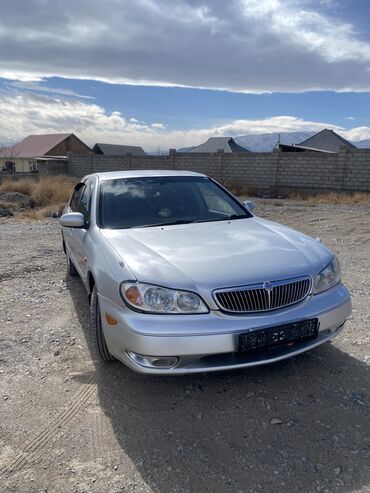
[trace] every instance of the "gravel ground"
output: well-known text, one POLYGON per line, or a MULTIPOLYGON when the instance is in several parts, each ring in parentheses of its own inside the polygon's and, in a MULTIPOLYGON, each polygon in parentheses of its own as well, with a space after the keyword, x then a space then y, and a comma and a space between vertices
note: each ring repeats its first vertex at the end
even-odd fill
POLYGON ((139 376, 118 363, 102 364, 91 360, 87 340, 87 298, 79 279, 67 279, 57 220, 36 223, 13 220, 0 220, 0 492, 152 492, 156 493, 187 492, 370 492, 369 338, 370 320, 370 208, 357 206, 308 206, 297 202, 260 200, 256 210, 259 215, 288 224, 322 240, 338 254, 342 265, 343 277, 353 296, 354 311, 343 333, 332 343, 281 363, 242 371, 170 378, 139 376))

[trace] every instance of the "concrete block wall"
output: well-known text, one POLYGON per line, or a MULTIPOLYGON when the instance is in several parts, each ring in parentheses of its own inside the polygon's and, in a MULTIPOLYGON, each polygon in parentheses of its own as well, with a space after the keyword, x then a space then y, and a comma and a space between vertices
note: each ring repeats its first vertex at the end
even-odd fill
POLYGON ((284 153, 280 152, 262 153, 239 153, 227 154, 222 152, 205 154, 201 153, 177 153, 172 150, 168 156, 108 156, 91 154, 87 156, 71 156, 68 163, 68 174, 80 177, 95 172, 140 169, 173 169, 194 171, 206 174, 221 182, 236 185, 253 189, 260 193, 283 190, 300 190, 370 191, 370 149, 359 149, 349 151, 344 148, 338 154, 312 153, 284 153))
POLYGON ((359 149, 353 152, 353 150, 347 153, 347 157, 343 171, 343 190, 370 191, 370 149, 359 149))
POLYGON ((38 165, 38 174, 41 176, 54 176, 56 175, 67 174, 68 165, 66 161, 55 160, 51 160, 49 161, 39 162, 38 165))
POLYGON ((340 190, 342 179, 342 167, 338 165, 338 158, 336 154, 325 154, 317 153, 313 154, 309 153, 281 153, 279 163, 278 179, 277 186, 283 187, 287 187, 315 189, 329 189, 340 190))

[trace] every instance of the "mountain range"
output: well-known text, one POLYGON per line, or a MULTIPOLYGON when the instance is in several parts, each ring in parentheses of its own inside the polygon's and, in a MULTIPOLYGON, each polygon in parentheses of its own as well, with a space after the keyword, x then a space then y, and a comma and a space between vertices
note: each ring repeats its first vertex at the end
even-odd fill
MULTIPOLYGON (((304 132, 285 132, 277 133, 279 132, 259 134, 251 134, 234 137, 235 141, 242 146, 254 152, 271 152, 279 142, 283 144, 297 144, 316 134, 318 132, 304 132)), ((351 141, 357 148, 370 148, 370 139, 357 141, 351 141)), ((178 149, 178 152, 187 152, 195 147, 186 147, 184 148, 178 149)))
MULTIPOLYGON (((279 141, 283 144, 297 144, 316 134, 318 132, 283 132, 279 133, 275 132, 276 133, 253 134, 235 137, 233 138, 236 142, 244 147, 246 147, 250 150, 256 152, 268 152, 272 151, 279 141)), ((357 141, 351 141, 357 148, 366 148, 370 147, 370 139, 357 141)))

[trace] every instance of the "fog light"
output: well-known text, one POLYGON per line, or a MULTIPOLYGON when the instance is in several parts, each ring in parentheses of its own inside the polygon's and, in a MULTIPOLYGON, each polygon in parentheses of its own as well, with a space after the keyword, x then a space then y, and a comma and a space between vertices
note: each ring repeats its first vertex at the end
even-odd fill
POLYGON ((156 367, 173 367, 177 362, 177 358, 161 358, 157 359, 153 359, 152 361, 152 365, 156 367))
POLYGON ((141 366, 148 368, 156 368, 169 369, 174 367, 178 364, 179 358, 174 356, 144 356, 128 350, 127 354, 133 361, 141 366))

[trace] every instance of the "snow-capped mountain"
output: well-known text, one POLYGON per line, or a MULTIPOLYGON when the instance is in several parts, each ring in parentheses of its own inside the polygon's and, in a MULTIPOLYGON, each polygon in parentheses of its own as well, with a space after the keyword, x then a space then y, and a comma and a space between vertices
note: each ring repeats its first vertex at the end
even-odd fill
MULTIPOLYGON (((237 143, 253 152, 271 152, 275 147, 279 141, 283 144, 298 144, 315 134, 318 132, 305 132, 300 131, 296 132, 285 132, 277 133, 279 132, 260 134, 251 134, 235 137, 233 138, 237 143)), ((370 148, 370 139, 357 141, 351 141, 357 148, 370 148)), ((195 147, 185 147, 178 149, 178 152, 187 152, 195 147)))
MULTIPOLYGON (((280 133, 276 132, 275 133, 255 134, 251 134, 235 137, 233 138, 237 143, 253 152, 269 152, 273 150, 279 141, 280 137, 280 143, 289 144, 296 144, 314 135, 317 132, 284 132, 280 133)), ((194 147, 186 147, 178 149, 178 152, 187 152, 194 148, 194 147)))
POLYGON ((365 139, 367 140, 356 141, 352 141, 353 144, 359 148, 370 148, 370 139, 365 139))
POLYGON ((235 137, 234 140, 239 144, 249 149, 254 152, 269 152, 273 150, 279 141, 284 144, 297 144, 305 140, 315 134, 317 132, 283 132, 279 133, 275 132, 274 133, 256 134, 247 135, 235 137))
MULTIPOLYGON (((294 144, 298 144, 315 134, 318 132, 282 132, 281 134, 277 133, 255 134, 240 136, 233 138, 237 143, 249 149, 254 152, 268 152, 272 151, 279 141, 279 135, 280 137, 280 143, 289 145, 294 144)), ((357 141, 351 141, 357 148, 370 148, 370 138, 365 140, 357 141)))

